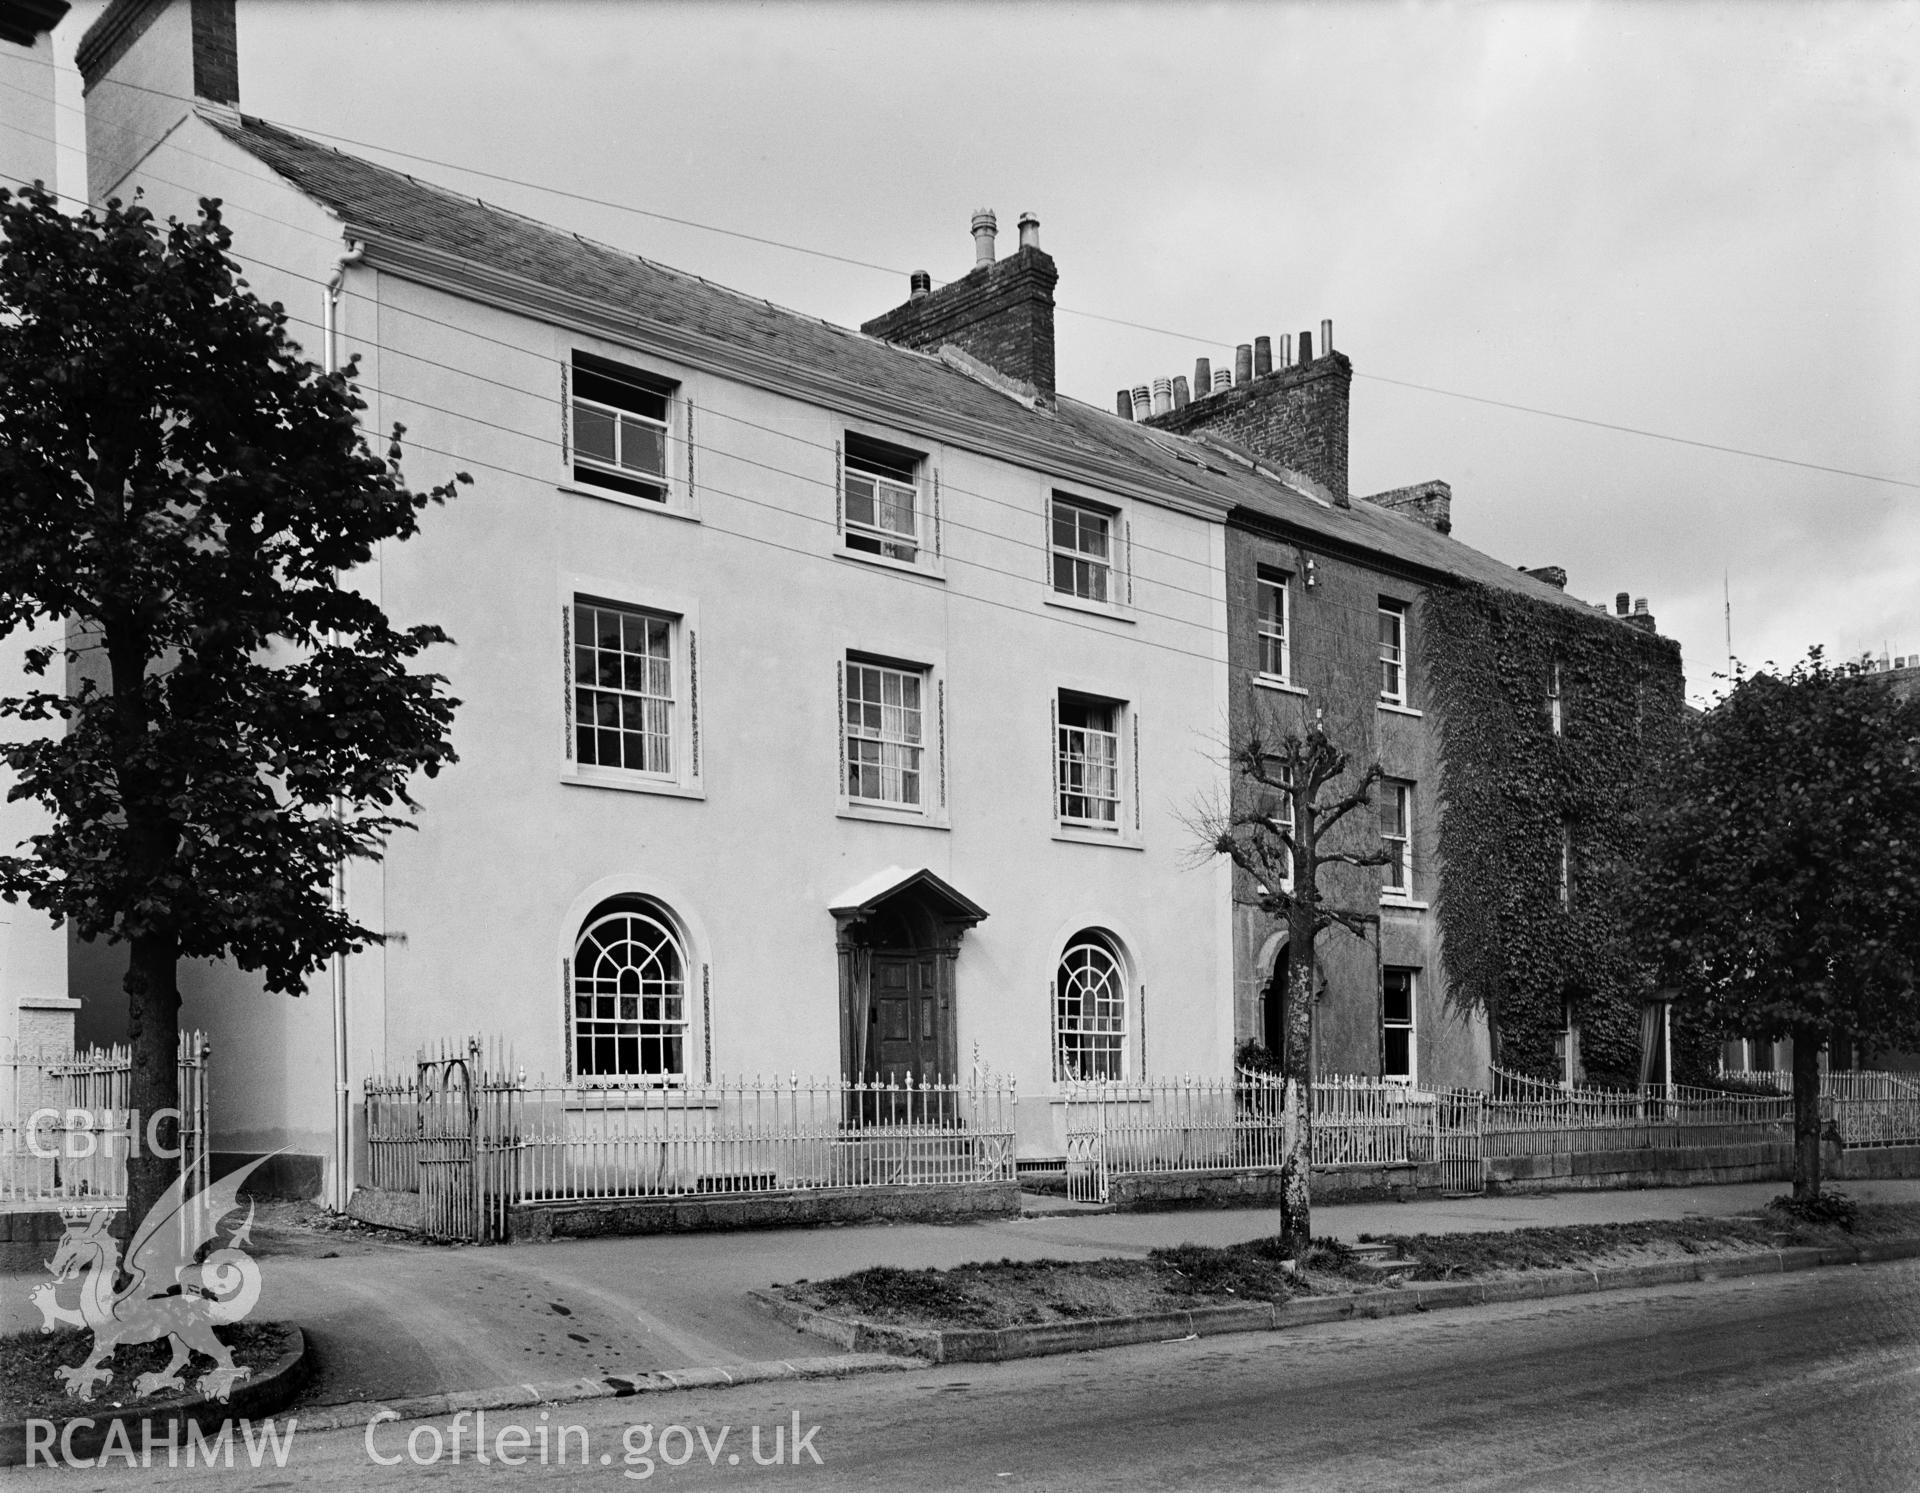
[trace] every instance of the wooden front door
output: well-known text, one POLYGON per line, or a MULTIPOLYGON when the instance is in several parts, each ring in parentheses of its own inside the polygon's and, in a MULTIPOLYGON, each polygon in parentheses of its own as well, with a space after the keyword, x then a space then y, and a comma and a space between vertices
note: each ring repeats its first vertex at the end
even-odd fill
POLYGON ((935 955, 877 949, 872 956, 872 996, 868 1078, 892 1085, 925 1084, 931 1077, 950 1078, 944 1071, 942 1034, 943 1010, 935 955))

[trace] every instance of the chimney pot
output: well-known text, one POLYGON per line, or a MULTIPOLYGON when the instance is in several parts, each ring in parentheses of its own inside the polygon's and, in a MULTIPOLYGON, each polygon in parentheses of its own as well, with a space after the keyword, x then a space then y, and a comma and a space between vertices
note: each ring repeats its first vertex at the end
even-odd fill
POLYGON ((1280 339, 1279 358, 1278 366, 1285 368, 1293 366, 1293 338, 1291 334, 1283 334, 1280 339))
POLYGON ((1635 598, 1634 605, 1634 613, 1637 615, 1644 615, 1648 613, 1648 601, 1646 597, 1635 598))
POLYGON ((1210 359, 1205 357, 1196 358, 1193 382, 1193 398, 1200 399, 1207 397, 1212 391, 1214 383, 1210 359))
POLYGON ((1133 409, 1131 392, 1127 388, 1122 388, 1116 392, 1115 409, 1120 418, 1132 420, 1133 409))
POLYGON ((1255 338, 1254 345, 1254 354, 1253 371, 1255 377, 1263 377, 1272 372, 1273 366, 1271 337, 1262 335, 1255 338))
POLYGON ((997 229, 997 217, 991 209, 983 208, 975 210, 971 223, 971 231, 975 244, 976 266, 992 264, 995 259, 995 240, 997 229))
POLYGON ((1171 379, 1164 377, 1156 377, 1152 384, 1152 412, 1156 415, 1164 415, 1172 409, 1171 379))
POLYGON ((1234 383, 1243 385, 1251 381, 1252 374, 1252 364, 1253 352, 1251 344, 1240 344, 1236 346, 1234 373, 1234 383))
POLYGON ((1616 593, 1615 602, 1615 610, 1617 615, 1624 616, 1628 614, 1630 605, 1630 595, 1626 592, 1616 593))
POLYGON ((1135 420, 1145 421, 1152 412, 1151 394, 1148 386, 1143 385, 1134 387, 1132 393, 1135 420))
POLYGON ((1213 387, 1216 392, 1230 388, 1233 382, 1232 371, 1225 367, 1214 371, 1213 378, 1213 387))
POLYGON ((1185 375, 1174 376, 1172 390, 1173 404, 1176 409, 1183 408, 1190 402, 1189 386, 1185 375))
POLYGON ((1039 233, 1040 221, 1036 215, 1031 212, 1025 212, 1018 221, 1019 248, 1023 249, 1032 248, 1036 250, 1040 248, 1039 233))
MULTIPOLYGON (((936 289, 928 275, 911 276, 909 299, 860 325, 862 333, 896 345, 932 353, 949 344, 1013 380, 1031 385, 1040 403, 1052 408, 1056 397, 1054 294, 1059 270, 1042 251, 1009 255, 1005 263, 995 263, 996 214, 983 207, 974 213, 971 223, 977 256, 968 273, 936 289)), ((208 0, 195 0, 196 9, 208 0)))
POLYGON ((1333 351, 1332 332, 1332 323, 1330 319, 1322 319, 1320 326, 1320 347, 1323 357, 1333 351))
POLYGON ((1312 334, 1310 330, 1303 330, 1298 334, 1299 362, 1303 365, 1313 363, 1314 357, 1312 334))

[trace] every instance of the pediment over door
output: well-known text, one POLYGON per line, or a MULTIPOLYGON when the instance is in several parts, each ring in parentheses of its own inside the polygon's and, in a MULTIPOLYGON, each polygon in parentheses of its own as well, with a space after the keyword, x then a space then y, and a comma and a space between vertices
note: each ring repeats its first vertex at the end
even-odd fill
POLYGON ((930 870, 891 867, 853 886, 828 904, 843 943, 866 941, 860 934, 876 921, 917 926, 934 932, 934 942, 956 942, 961 934, 987 917, 987 911, 930 870))

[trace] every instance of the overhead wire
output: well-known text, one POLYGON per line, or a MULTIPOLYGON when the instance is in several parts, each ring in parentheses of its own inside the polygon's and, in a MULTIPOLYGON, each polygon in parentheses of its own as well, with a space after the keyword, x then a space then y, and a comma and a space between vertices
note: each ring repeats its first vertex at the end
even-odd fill
MULTIPOLYGON (((1206 589, 1184 586, 1170 579, 1142 577, 1131 564, 1133 554, 1156 555, 1212 571, 1209 560, 1129 539, 1124 542, 1128 555, 1123 576, 1146 587, 1193 596, 1210 605, 1220 605, 1232 621, 1233 612, 1258 614, 1257 604, 1249 608, 1206 589)), ((487 419, 464 410, 437 405, 421 397, 363 384, 360 392, 378 395, 411 409, 422 409, 500 432, 514 439, 532 440, 546 447, 546 440, 523 429, 487 419)), ((838 478, 815 476, 770 462, 763 462, 713 442, 703 441, 695 448, 824 489, 838 489, 838 478)), ((786 504, 770 502, 739 491, 717 487, 709 481, 701 483, 701 490, 784 515, 839 528, 839 513, 829 517, 804 513, 786 504)), ((1050 545, 982 525, 970 524, 942 512, 942 527, 980 534, 988 539, 1034 551, 1044 561, 1050 553, 1050 545)), ((560 485, 557 472, 544 474, 473 460, 461 451, 427 445, 415 438, 409 442, 412 447, 485 467, 541 485, 560 485)), ((459 376, 478 378, 527 398, 552 399, 551 394, 475 374, 469 366, 449 364, 398 349, 387 350, 459 376)), ((943 481, 942 493, 971 497, 1009 509, 1030 523, 1045 525, 1048 513, 943 481)), ((835 446, 809 440, 791 431, 734 416, 711 405, 699 405, 700 415, 734 419, 763 431, 824 452, 835 451, 835 446)), ((1185 627, 1203 627, 1218 633, 1211 625, 1135 602, 1126 609, 1131 617, 1151 617, 1185 627)), ((974 559, 949 554, 942 557, 962 566, 1025 582, 1035 580, 1030 572, 1010 570, 974 559)), ((384 304, 381 310, 398 309, 455 332, 469 333, 467 326, 384 304)), ((551 369, 555 361, 514 344, 487 336, 487 340, 523 353, 551 369)), ((255 261, 321 288, 324 281, 289 268, 255 261)), ((282 309, 288 320, 319 330, 321 324, 282 309)), ((1345 607, 1370 623, 1377 622, 1377 613, 1370 608, 1345 607)), ((370 426, 359 427, 368 439, 382 441, 387 433, 370 426)), ((720 527, 717 531, 752 540, 758 537, 720 527)), ((1295 644, 1296 652, 1305 657, 1314 655, 1315 651, 1295 644)), ((1354 660, 1343 656, 1339 664, 1349 667, 1354 660)), ((350 343, 362 343, 364 339, 349 336, 350 343)), ((181 185, 156 176, 162 184, 181 185)))
MULTIPOLYGON (((580 202, 878 272, 902 275, 898 268, 680 216, 536 182, 329 131, 256 117, 276 127, 319 139, 333 141, 580 202)), ((1819 463, 1741 447, 1479 395, 1357 369, 1357 378, 1516 412, 1718 453, 1880 484, 1920 489, 1920 481, 1819 463)), ((1233 345, 1231 340, 1184 332, 1062 304, 1056 308, 1063 313, 1198 344, 1222 347, 1233 345)), ((117 80, 115 84, 190 105, 195 100, 166 90, 117 80)), ((35 59, 36 63, 74 76, 75 70, 35 59)), ((55 105, 70 112, 85 113, 66 105, 55 105)))

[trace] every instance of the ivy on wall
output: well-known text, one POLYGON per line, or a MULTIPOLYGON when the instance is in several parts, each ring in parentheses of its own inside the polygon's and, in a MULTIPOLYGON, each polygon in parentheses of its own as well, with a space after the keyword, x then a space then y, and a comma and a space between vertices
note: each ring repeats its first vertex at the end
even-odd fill
MULTIPOLYGON (((1485 1012, 1500 1066, 1548 1078, 1561 1076, 1557 1045, 1569 999, 1580 1022, 1582 1063, 1592 1084, 1633 1084, 1639 1074, 1641 1010, 1651 983, 1630 942, 1615 890, 1629 874, 1639 838, 1639 813, 1655 767, 1680 732, 1684 705, 1679 645, 1615 619, 1472 583, 1428 589, 1423 610, 1426 668, 1442 735, 1441 869, 1436 907, 1451 1002, 1485 1012), (1555 733, 1549 694, 1557 663, 1561 729, 1555 733), (1563 843, 1569 847, 1569 896, 1561 899, 1563 843)), ((1711 1061, 1711 1038, 1675 1025, 1673 1037, 1676 1078, 1701 1077, 1711 1061)))

